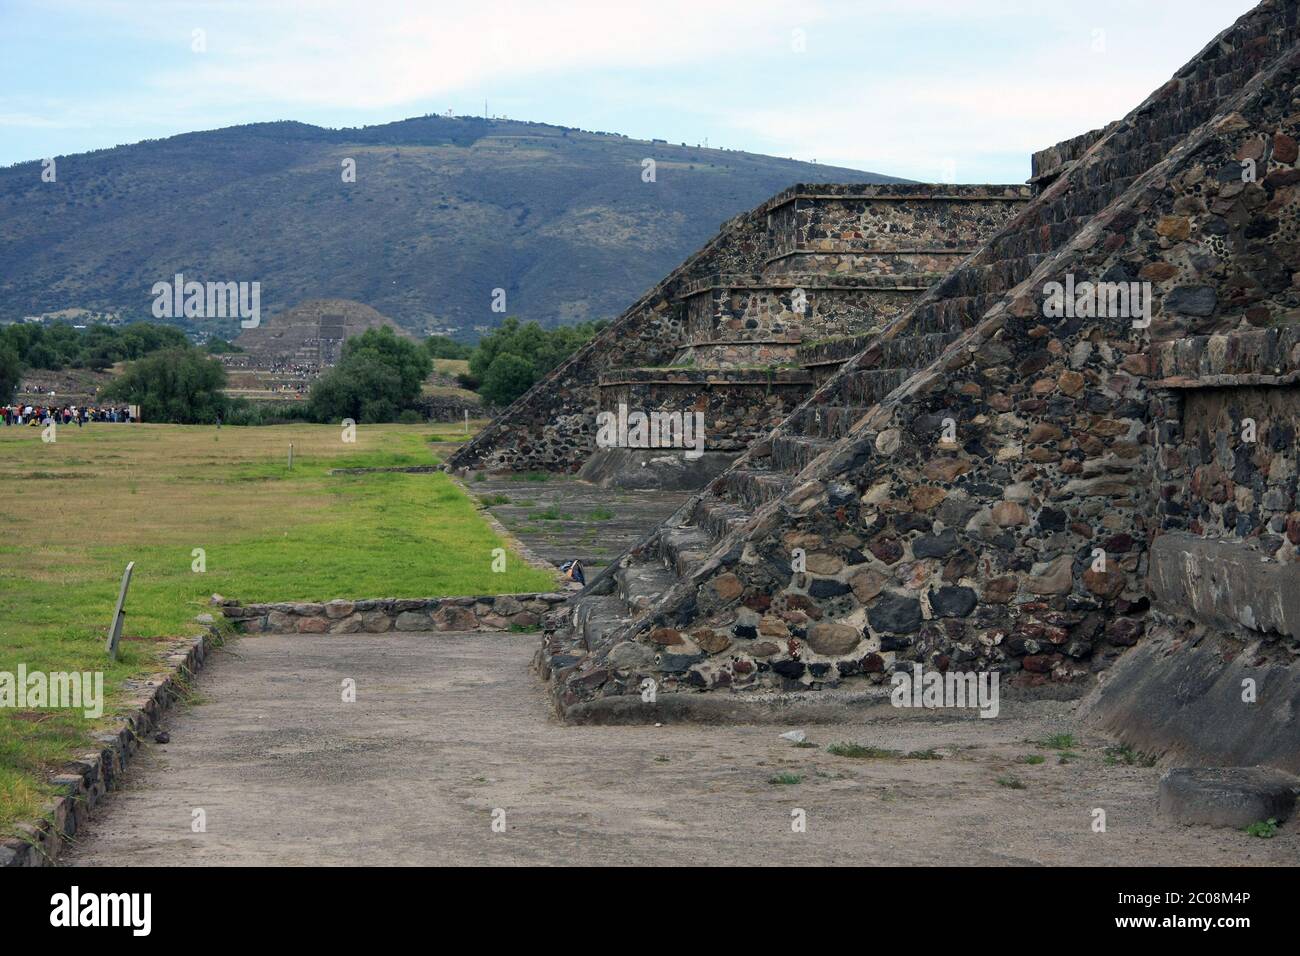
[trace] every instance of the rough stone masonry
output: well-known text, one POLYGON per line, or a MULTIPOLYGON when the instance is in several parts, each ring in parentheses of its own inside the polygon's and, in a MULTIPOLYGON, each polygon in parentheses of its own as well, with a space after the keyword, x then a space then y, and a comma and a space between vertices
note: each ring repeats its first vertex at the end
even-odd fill
POLYGON ((1300 371, 1300 238, 1298 234, 1300 99, 1296 0, 1267 0, 1234 23, 1125 118, 1035 155, 1030 187, 927 188, 877 187, 873 196, 781 197, 736 222, 627 314, 627 334, 595 341, 464 449, 453 467, 574 467, 591 451, 582 436, 599 395, 556 406, 550 396, 599 387, 654 403, 674 384, 672 361, 786 361, 812 381, 795 406, 779 386, 719 405, 700 380, 679 383, 707 407, 722 407, 734 453, 691 500, 553 616, 538 660, 561 716, 593 720, 650 685, 685 708, 716 694, 743 701, 817 690, 830 696, 883 685, 900 669, 993 670, 1025 693, 1088 693, 1092 718, 1154 752, 1300 767, 1300 619, 1261 588, 1288 587, 1300 550, 1295 438, 1300 371), (1114 293, 1060 309, 1060 289, 1124 287, 1140 295, 1142 310, 1130 315, 1114 293), (669 365, 658 380, 609 371, 651 363, 669 365), (839 285, 837 301, 806 312, 809 293, 839 285), (928 268, 933 279, 898 301, 900 270, 920 285, 928 268), (781 287, 778 264, 799 278, 781 287), (725 268, 708 257, 730 249, 725 268))

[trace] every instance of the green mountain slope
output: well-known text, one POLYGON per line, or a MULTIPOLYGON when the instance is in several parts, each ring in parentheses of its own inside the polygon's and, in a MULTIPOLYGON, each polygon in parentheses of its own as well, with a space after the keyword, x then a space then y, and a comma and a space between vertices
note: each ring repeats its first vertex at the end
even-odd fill
MULTIPOLYGON (((55 183, 42 182, 38 161, 0 169, 0 320, 76 307, 147 318, 153 301, 151 286, 181 272, 187 280, 260 282, 264 316, 310 298, 336 297, 362 301, 415 331, 495 325, 492 290, 504 288, 506 312, 548 325, 613 316, 710 237, 724 220, 797 181, 887 182, 890 177, 745 153, 669 145, 525 122, 430 116, 362 129, 329 130, 293 122, 259 124, 184 135, 57 159, 55 183), (655 183, 644 182, 642 160, 655 159, 655 183), (356 161, 356 182, 342 181, 345 159, 356 161)), ((211 320, 213 332, 238 334, 236 321, 211 320)))

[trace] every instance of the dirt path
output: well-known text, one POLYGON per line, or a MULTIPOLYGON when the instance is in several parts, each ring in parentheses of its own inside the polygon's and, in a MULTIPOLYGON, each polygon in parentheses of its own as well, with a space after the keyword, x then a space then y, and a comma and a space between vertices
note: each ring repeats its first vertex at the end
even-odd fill
POLYGON ((1288 826, 1273 840, 1165 824, 1155 818, 1156 769, 1103 763, 1104 740, 1083 736, 1073 748, 1080 758, 1061 765, 1057 753, 1024 741, 1074 731, 1068 703, 1045 703, 991 720, 893 720, 806 730, 821 747, 802 749, 778 738, 782 726, 565 727, 548 720, 539 685, 526 669, 536 638, 522 635, 382 635, 246 637, 218 653, 198 682, 199 699, 169 719, 170 745, 148 744, 122 789, 99 808, 67 864, 681 864, 1291 864, 1300 860, 1300 828, 1288 826), (936 749, 945 759, 846 759, 825 752, 827 742, 850 740, 903 751, 936 749), (1107 833, 1091 832, 1092 808, 1107 812, 1107 833), (341 702, 341 681, 356 680, 357 702, 341 702), (806 810, 807 832, 792 832, 792 809, 806 810), (206 814, 206 833, 190 830, 195 808, 206 814), (769 783, 778 772, 799 775, 797 785, 769 783), (505 810, 506 832, 493 832, 492 813, 505 810), (1047 756, 1041 765, 1015 762, 1027 753, 1047 756), (1026 789, 1008 789, 997 778, 1018 777, 1026 789))

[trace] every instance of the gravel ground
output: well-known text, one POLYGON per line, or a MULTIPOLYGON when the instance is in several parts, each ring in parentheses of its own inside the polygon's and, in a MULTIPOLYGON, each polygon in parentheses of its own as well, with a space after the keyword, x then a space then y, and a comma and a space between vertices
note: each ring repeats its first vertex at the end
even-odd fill
POLYGON ((169 745, 149 743, 129 771, 127 785, 99 807, 65 865, 703 864, 1143 864, 1296 864, 1300 859, 1300 828, 1292 821, 1271 841, 1237 832, 1175 826, 1156 818, 1157 768, 1105 763, 1106 740, 1078 731, 1069 701, 1007 705, 997 719, 866 718, 854 724, 804 728, 817 747, 799 748, 779 737, 785 726, 568 727, 554 722, 528 665, 537 639, 529 635, 391 634, 338 636, 298 635, 243 637, 217 653, 198 681, 196 699, 168 719, 169 745), (842 740, 905 752, 933 750, 943 759, 839 757, 824 748, 842 740), (1073 758, 1034 742, 1058 733, 1074 733, 1073 758), (1107 832, 1092 832, 1094 807, 1106 810, 1107 832), (356 703, 342 702, 341 684, 356 681, 356 703), (191 830, 196 808, 205 812, 206 833, 191 830), (794 832, 796 810, 804 810, 805 832, 794 832), (771 783, 781 773, 797 783, 771 783))

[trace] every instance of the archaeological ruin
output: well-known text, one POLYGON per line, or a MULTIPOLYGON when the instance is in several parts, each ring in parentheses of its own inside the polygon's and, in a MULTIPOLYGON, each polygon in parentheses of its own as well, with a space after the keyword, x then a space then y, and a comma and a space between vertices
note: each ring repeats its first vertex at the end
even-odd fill
POLYGON ((995 671, 1015 694, 1081 696, 1088 719, 1131 746, 1203 762, 1300 770, 1300 535, 1296 435, 1300 422, 1300 65, 1296 0, 1266 0, 1224 32, 1124 118, 1035 154, 1028 185, 797 185, 723 225, 717 236, 459 451, 447 466, 460 472, 553 470, 612 486, 693 488, 691 499, 552 616, 537 662, 559 714, 572 721, 728 718, 777 704, 832 709, 879 697, 898 670, 995 671), (704 413, 707 453, 694 462, 668 449, 596 446, 597 414, 620 408, 704 413))

